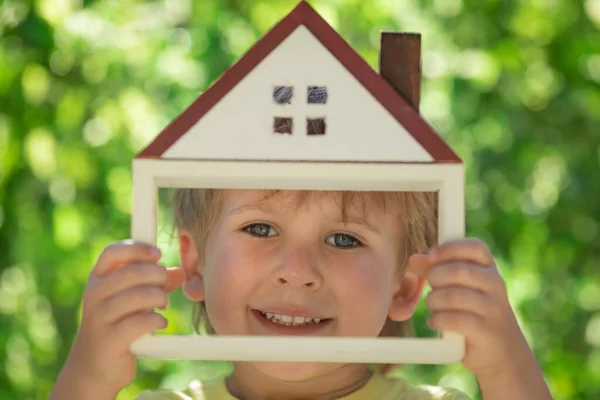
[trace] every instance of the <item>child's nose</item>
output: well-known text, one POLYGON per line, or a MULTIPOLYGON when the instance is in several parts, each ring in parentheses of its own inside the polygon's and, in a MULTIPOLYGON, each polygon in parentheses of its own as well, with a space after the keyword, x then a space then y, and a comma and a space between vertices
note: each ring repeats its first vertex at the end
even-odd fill
POLYGON ((319 270, 317 258, 308 251, 304 249, 295 249, 290 251, 282 258, 279 266, 276 271, 276 278, 278 284, 310 288, 312 290, 316 290, 322 286, 323 278, 319 270))

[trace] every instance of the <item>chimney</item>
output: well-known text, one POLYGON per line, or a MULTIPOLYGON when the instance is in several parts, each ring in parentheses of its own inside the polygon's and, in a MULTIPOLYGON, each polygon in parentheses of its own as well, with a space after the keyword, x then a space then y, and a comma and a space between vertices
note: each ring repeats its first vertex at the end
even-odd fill
POLYGON ((379 63, 380 65, 380 74, 415 110, 419 111, 421 74, 421 34, 390 32, 382 32, 381 37, 381 46, 379 63))

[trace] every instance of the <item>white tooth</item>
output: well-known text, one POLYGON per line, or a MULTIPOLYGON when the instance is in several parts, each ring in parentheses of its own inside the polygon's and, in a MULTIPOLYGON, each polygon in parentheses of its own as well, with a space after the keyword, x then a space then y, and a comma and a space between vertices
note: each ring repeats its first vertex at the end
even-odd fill
POLYGON ((271 313, 263 313, 267 319, 274 323, 281 325, 294 326, 313 324, 319 323, 322 319, 316 318, 297 316, 293 316, 271 313))

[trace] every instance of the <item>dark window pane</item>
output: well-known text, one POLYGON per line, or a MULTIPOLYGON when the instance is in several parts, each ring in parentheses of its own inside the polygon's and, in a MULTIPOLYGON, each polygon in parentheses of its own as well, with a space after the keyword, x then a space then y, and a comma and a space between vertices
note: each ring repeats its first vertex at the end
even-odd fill
POLYGON ((293 95, 293 87, 291 86, 276 86, 273 91, 273 95, 274 101, 278 104, 291 104, 291 100, 293 95))
POLYGON ((275 117, 274 120, 274 133, 287 134, 292 134, 293 122, 292 118, 285 118, 275 117))
POLYGON ((321 118, 317 118, 319 119, 308 119, 307 122, 307 135, 324 135, 325 133, 326 128, 325 119, 321 118))
POLYGON ((308 104, 326 104, 328 96, 327 89, 326 87, 312 86, 308 88, 308 104))

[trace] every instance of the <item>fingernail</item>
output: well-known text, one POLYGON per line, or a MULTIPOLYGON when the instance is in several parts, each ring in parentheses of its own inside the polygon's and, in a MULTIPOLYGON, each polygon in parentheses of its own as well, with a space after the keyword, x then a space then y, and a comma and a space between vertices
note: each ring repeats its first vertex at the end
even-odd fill
POLYGON ((157 247, 152 247, 150 251, 150 254, 153 256, 157 257, 161 255, 161 253, 160 249, 156 248, 157 247))

